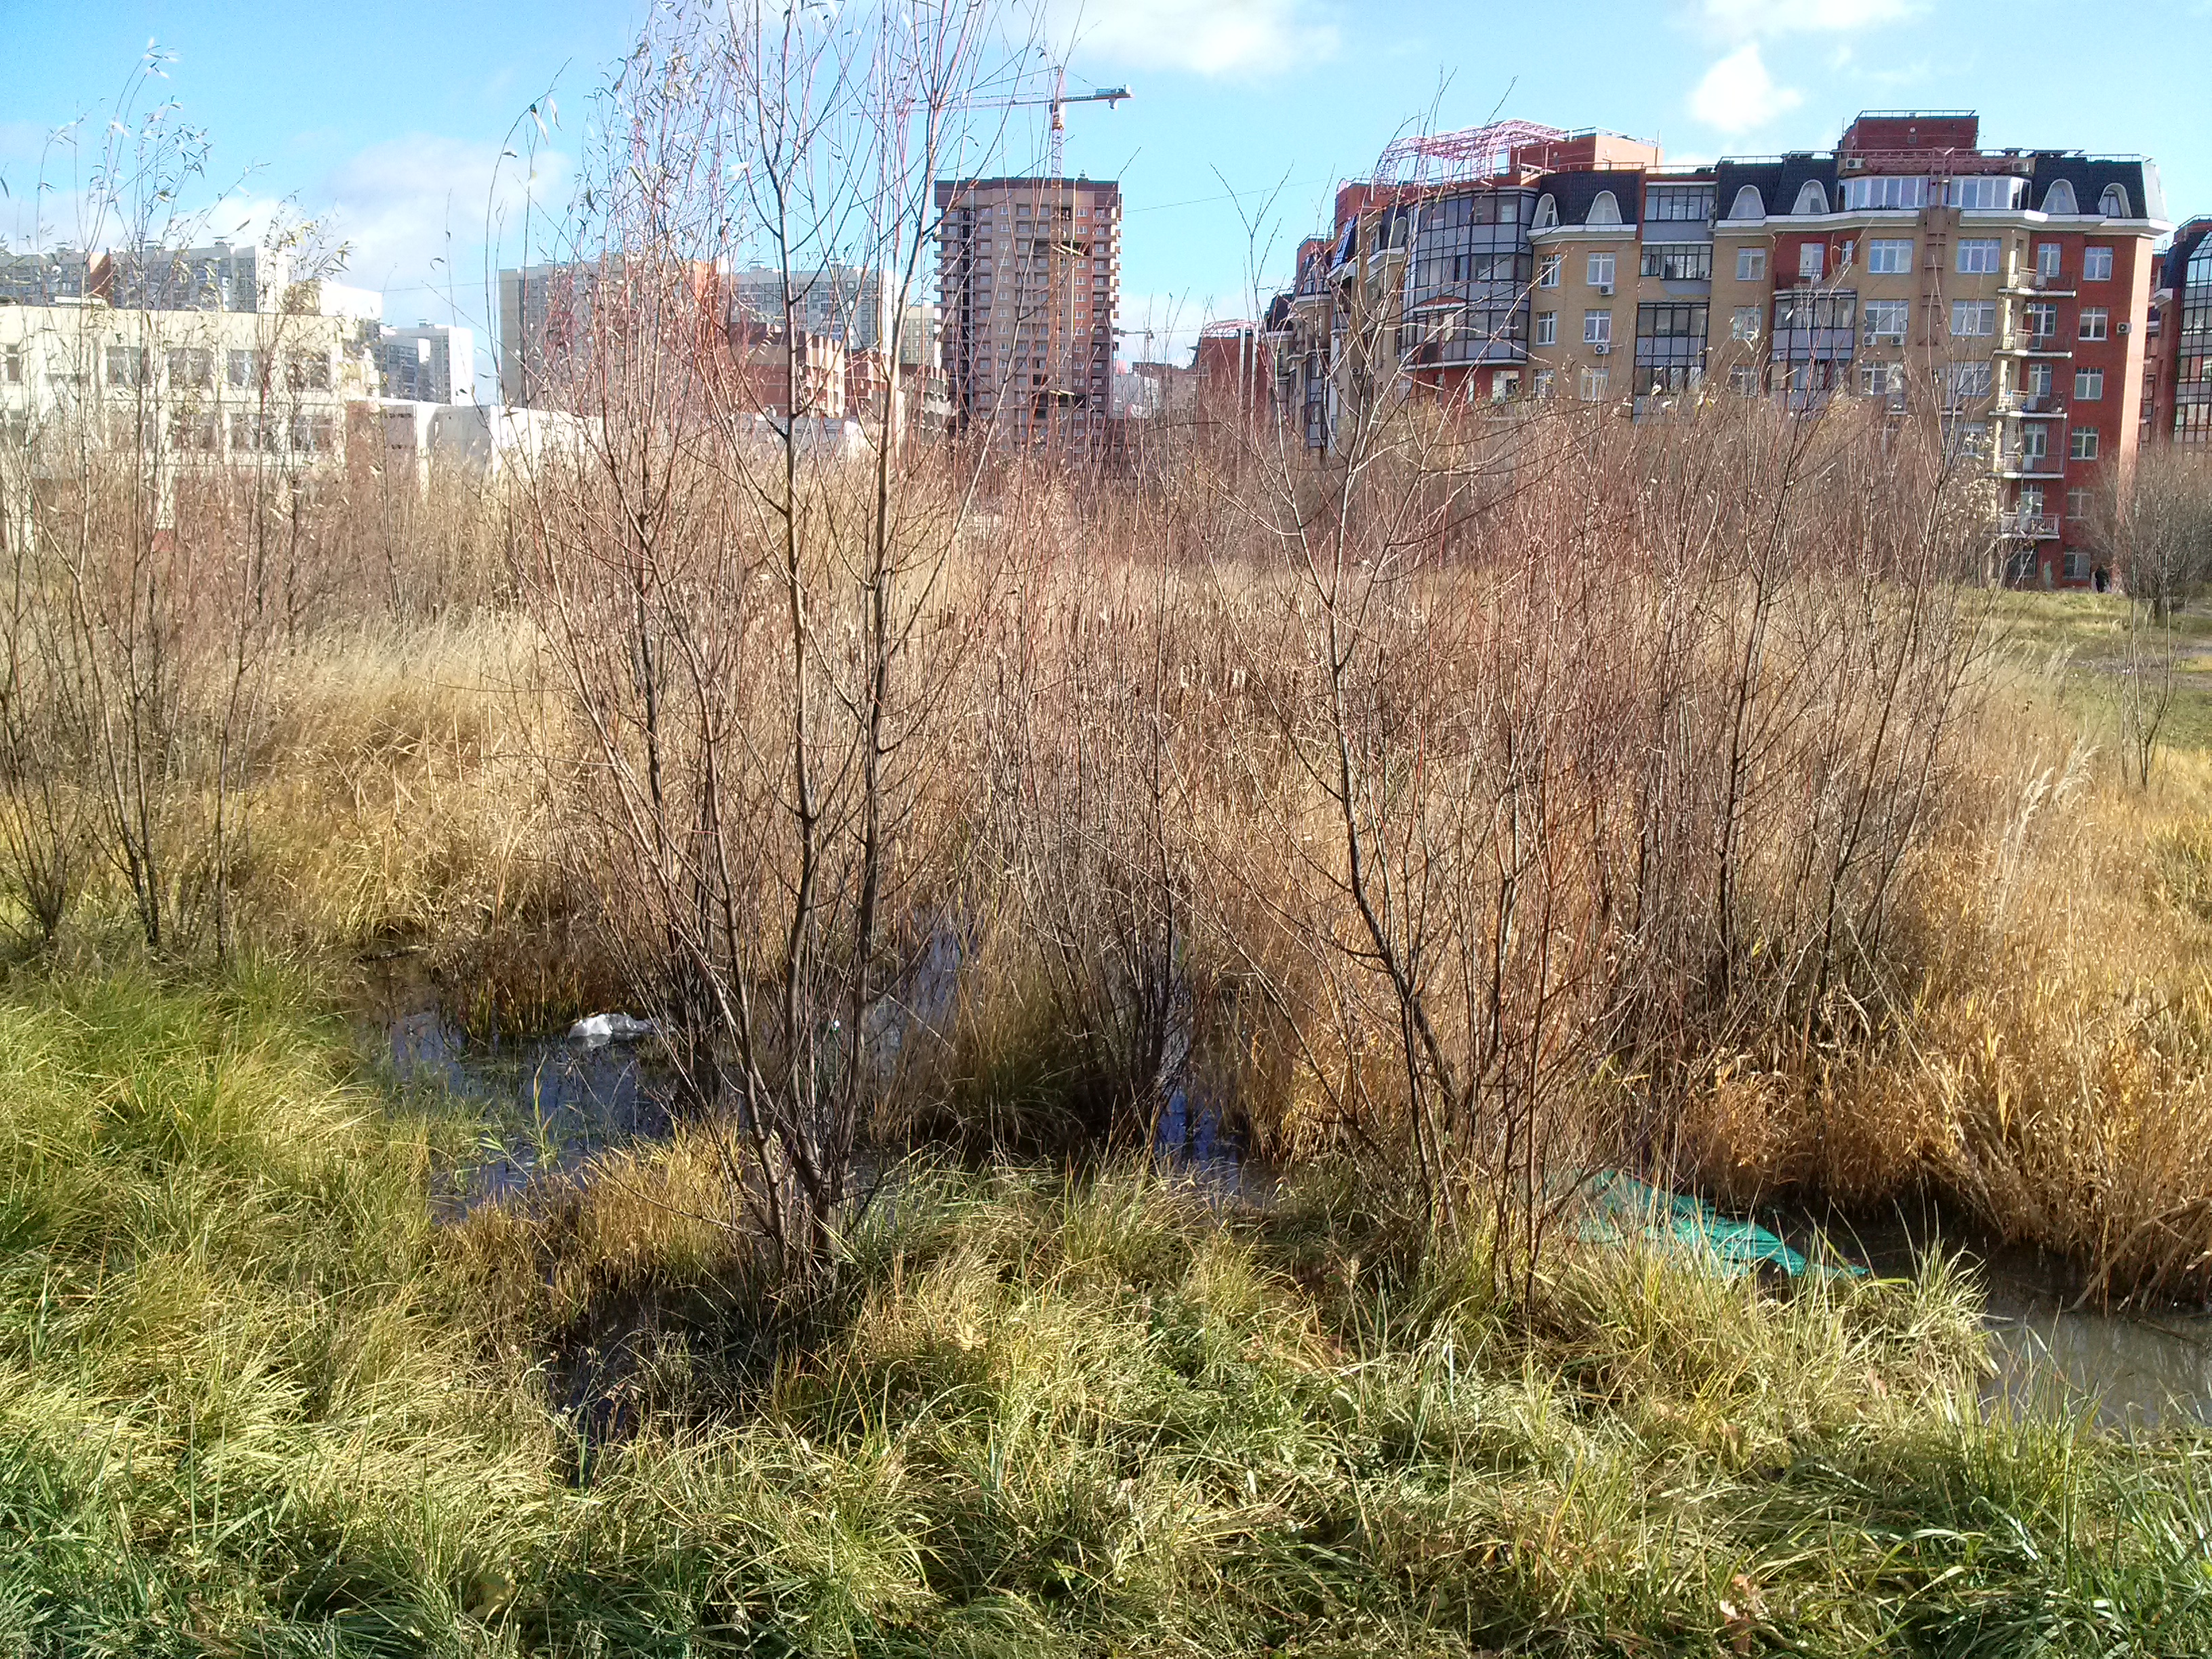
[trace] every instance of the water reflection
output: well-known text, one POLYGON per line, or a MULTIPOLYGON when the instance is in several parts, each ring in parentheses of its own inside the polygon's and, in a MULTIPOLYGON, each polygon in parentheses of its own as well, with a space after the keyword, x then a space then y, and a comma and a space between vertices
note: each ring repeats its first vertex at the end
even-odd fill
POLYGON ((479 1203, 515 1195, 544 1175, 574 1170, 603 1151, 670 1133, 674 1080, 645 1043, 616 1042, 592 1046, 561 1035, 506 1042, 473 1042, 434 1006, 398 1014, 386 1027, 390 1065, 402 1086, 434 1089, 472 1111, 482 1125, 475 1158, 447 1175, 433 1200, 437 1213, 451 1218, 479 1203))

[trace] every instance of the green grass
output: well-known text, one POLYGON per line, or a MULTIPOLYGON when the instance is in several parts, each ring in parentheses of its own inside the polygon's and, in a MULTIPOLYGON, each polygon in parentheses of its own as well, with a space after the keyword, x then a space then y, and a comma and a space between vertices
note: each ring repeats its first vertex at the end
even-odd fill
MULTIPOLYGON (((1972 1403, 1979 1351, 1973 1293, 1936 1267, 1915 1282, 1814 1284, 1784 1299, 1618 1249, 1563 1249, 1532 1308, 1498 1308, 1474 1260, 1432 1258, 1417 1271, 1350 1182, 1318 1171, 1268 1212, 1220 1209, 1139 1174, 917 1173, 860 1233, 843 1291, 768 1360, 726 1252, 666 1243, 623 1261, 562 1261, 592 1236, 591 1192, 441 1230, 425 1220, 429 1182, 466 1127, 395 1107, 355 1078, 340 1032, 293 978, 257 968, 210 989, 127 977, 15 985, 0 1006, 0 1651, 11 1653, 1215 1655, 2185 1652, 2212 1647, 2212 1447, 2185 1440, 2135 1449, 2069 1425, 1985 1423, 1972 1403), (555 1411, 586 1345, 628 1336, 631 1361, 603 1372, 599 1410, 555 1411)), ((624 1170, 633 1199, 687 1156, 681 1146, 624 1170)))
MULTIPOLYGON (((2092 741, 2109 746, 2118 736, 2118 678, 2124 660, 2129 601, 2117 595, 2006 590, 1992 594, 1992 619, 2002 646, 2023 668, 2051 675, 2051 692, 2062 709, 2081 721, 2092 741)), ((2182 606, 2173 619, 2173 642, 2179 658, 2176 696, 2160 732, 2162 742, 2174 749, 2212 752, 2212 608, 2182 606)))

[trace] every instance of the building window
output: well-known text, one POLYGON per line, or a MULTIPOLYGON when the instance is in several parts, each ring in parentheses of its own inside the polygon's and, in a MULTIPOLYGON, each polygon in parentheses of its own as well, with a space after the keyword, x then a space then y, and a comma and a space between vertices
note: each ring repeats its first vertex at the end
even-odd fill
POLYGON ((1995 330, 1996 304, 1991 301, 1954 301, 1950 331, 1954 337, 1985 337, 1992 335, 1995 330))
POLYGON ((2074 216, 2079 213, 2078 204, 2071 183, 2066 179, 2061 179, 2055 181, 2047 188, 2042 211, 2053 216, 2074 216))
POLYGON ((1595 226, 1620 225, 1622 222, 1617 198, 1610 190, 1600 191, 1593 201, 1585 220, 1586 224, 1595 226))
POLYGON ((1747 395, 1757 392, 1759 380, 1758 371, 1751 366, 1739 365, 1730 368, 1728 383, 1731 391, 1747 395))
POLYGON ((1556 372, 1547 368, 1535 370, 1534 377, 1534 391, 1536 398, 1547 398, 1554 395, 1556 381, 1556 372))
POLYGON ((204 390, 212 387, 213 352, 209 348, 175 348, 167 352, 168 379, 173 388, 204 390))
POLYGON ((2117 184, 2106 186, 2100 198, 2099 210, 2102 216, 2118 218, 2130 217, 2129 200, 2124 188, 2117 184))
POLYGON ((2057 309, 2056 304, 2047 301, 2029 302, 2024 308, 2026 330, 2032 338, 2050 338, 2056 336, 2057 309))
POLYGON ((1583 401, 1596 401, 1607 395, 1609 379, 1609 369, 1587 367, 1580 371, 1580 396, 1583 401))
POLYGON ((1609 253, 1593 253, 1587 258, 1586 281, 1592 287, 1609 288, 1614 283, 1616 264, 1615 255, 1609 253))
POLYGON ((2075 374, 2074 398, 2075 401, 2100 401, 2103 397, 2104 373, 2103 369, 2077 368, 2075 374))
POLYGON ((1825 215, 1828 210, 1828 202, 1823 185, 1817 179, 1807 179, 1801 187, 1793 210, 1797 215, 1825 215))
POLYGON ((1709 281, 1711 271, 1711 250, 1709 244, 1647 244, 1642 252, 1641 276, 1668 281, 1709 281))
POLYGON ((2070 430, 2069 459, 2077 461, 2094 461, 2098 458, 2099 432, 2097 428, 2076 426, 2070 430))
POLYGON ((1902 239, 1869 239, 1867 269, 1869 274, 1901 274, 1911 271, 1912 241, 1902 239))
POLYGON ((2090 492, 2086 488, 2074 488, 2066 492, 2066 514, 2068 517, 2077 520, 2087 517, 2090 507, 2090 492))
POLYGON ((1563 255, 1552 254, 1545 257, 1540 264, 1538 280, 1539 288, 1555 289, 1560 284, 1563 255))
POLYGON ((2028 422, 2024 424, 2021 432, 2017 454, 2025 465, 2022 470, 2032 470, 2033 465, 2045 459, 2048 453, 2048 427, 2041 422, 2028 422))
POLYGON ((1823 276, 1825 258, 1825 244, 1818 242, 1807 242, 1801 245, 1798 250, 1797 273, 1800 278, 1805 280, 1818 280, 1823 276))
POLYGON ((2108 311, 2102 307, 2084 307, 2079 314, 2079 337, 2083 341, 2102 341, 2108 337, 2108 311))
POLYGON ((1910 312, 1910 301, 1875 300, 1865 301, 1863 308, 1865 327, 1865 340, 1869 344, 1901 344, 1905 338, 1910 312))
POLYGON ((1952 205, 1963 209, 2009 210, 2017 207, 2026 180, 2007 176, 1982 176, 1953 179, 1949 191, 1952 205))
POLYGON ((1730 338, 1736 341, 1753 342, 1759 337, 1761 329, 1762 307, 1736 307, 1731 313, 1730 338))
POLYGON ((1609 310, 1591 310, 1585 313, 1583 340, 1585 343, 1609 343, 1611 340, 1611 328, 1612 314, 1609 310))
POLYGON ((2055 278, 2059 275, 2061 265, 2061 246, 2054 243, 2037 244, 2035 265, 2038 276, 2045 279, 2055 278))
POLYGON ((1985 362, 1952 362, 1945 367, 1945 384, 1949 401, 1957 404, 1983 399, 1990 396, 1992 385, 1992 365, 1985 362))
POLYGON ((1884 364, 1870 363, 1860 365, 1860 385, 1862 392, 1869 395, 1899 393, 1904 390, 1904 368, 1902 364, 1892 362, 1884 364))
POLYGON ((2088 246, 2084 248, 2082 277, 2084 281, 2106 281, 2112 278, 2113 250, 2109 246, 2088 246))
POLYGON ((1869 210, 1919 209, 1926 204, 1928 181, 1924 177, 1887 176, 1860 178, 1847 181, 1844 187, 1845 210, 1854 212, 1869 210))
POLYGON ((1557 344, 1557 312, 1547 311, 1536 313, 1534 319, 1534 343, 1537 346, 1547 347, 1557 344))
POLYGON ((1746 185, 1740 187, 1733 200, 1729 216, 1731 220, 1750 220, 1763 219, 1765 213, 1763 198, 1756 186, 1746 185))
POLYGON ((2032 398, 2047 398, 2051 395, 2053 386, 2052 364, 2047 361, 2037 361, 2025 364, 2022 377, 2023 394, 2032 398))
POLYGON ((234 349, 228 351, 227 378, 232 387, 252 390, 259 387, 262 377, 262 353, 257 349, 234 349))
POLYGON ((1502 402, 1518 395, 1520 381, 1519 370, 1502 370, 1495 373, 1491 384, 1491 398, 1492 402, 1502 402))
POLYGON ((1735 271, 1738 281, 1756 281, 1764 279, 1765 270, 1765 249, 1753 247, 1740 247, 1736 253, 1735 271))
POLYGON ((1714 202, 1712 186, 1704 185, 1654 185, 1647 187, 1645 216, 1648 221, 1704 222, 1711 218, 1714 202))
POLYGON ((144 347, 111 345, 106 349, 106 380, 108 386, 118 388, 135 388, 143 385, 146 378, 146 351, 144 347))
POLYGON ((0 356, 0 379, 9 384, 21 384, 23 375, 21 347, 10 345, 0 356))
POLYGON ((1958 244, 1956 268, 1959 274, 1993 274, 1998 270, 2001 244, 1999 239, 1964 239, 1958 244))

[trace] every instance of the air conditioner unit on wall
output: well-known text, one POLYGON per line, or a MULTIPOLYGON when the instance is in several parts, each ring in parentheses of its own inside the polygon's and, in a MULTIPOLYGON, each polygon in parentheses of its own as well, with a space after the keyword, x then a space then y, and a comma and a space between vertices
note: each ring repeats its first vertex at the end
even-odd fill
POLYGON ((1611 283, 1603 283, 1596 285, 1595 291, 1601 295, 1610 297, 1614 293, 1614 285, 1611 283))
POLYGON ((1604 356, 1609 354, 1611 347, 1609 343, 1594 343, 1591 348, 1594 355, 1604 356))

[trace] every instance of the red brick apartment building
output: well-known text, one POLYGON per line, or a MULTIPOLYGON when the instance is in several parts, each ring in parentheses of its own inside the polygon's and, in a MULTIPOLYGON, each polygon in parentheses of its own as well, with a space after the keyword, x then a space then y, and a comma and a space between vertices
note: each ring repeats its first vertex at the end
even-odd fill
MULTIPOLYGON (((2107 469, 2129 465, 2142 434, 2145 368, 2157 240, 2168 230, 2156 167, 2145 158, 1980 146, 1978 117, 1964 111, 1863 113, 1832 149, 1668 168, 1657 147, 1616 135, 1512 123, 1394 143, 1372 179, 1340 190, 1333 234, 1303 243, 1294 286, 1272 303, 1262 327, 1272 352, 1273 406, 1315 448, 1330 445, 1340 411, 1386 382, 1478 405, 1548 396, 1613 404, 1640 415, 1723 387, 1810 407, 1835 396, 1934 397, 1961 453, 1991 473, 2009 575, 2021 582, 2086 586, 2100 574, 2090 504, 2107 469)), ((2205 384, 2207 307, 2198 305, 2194 383, 2205 384)), ((2179 293, 2188 266, 2168 258, 2166 286, 2179 293)))

